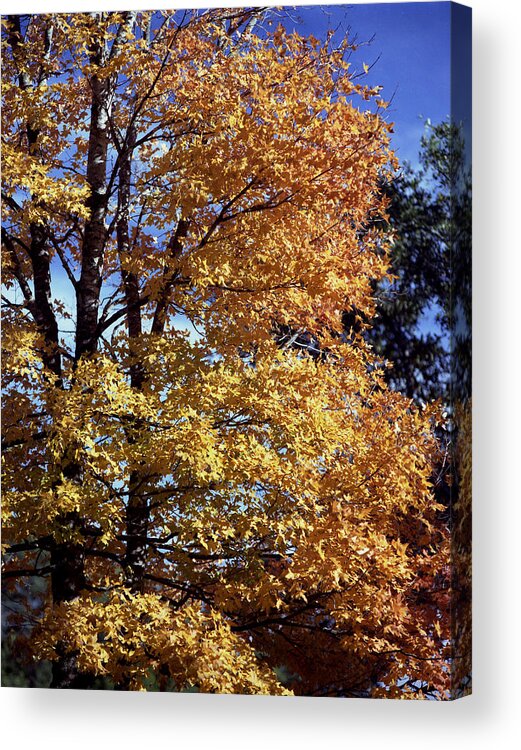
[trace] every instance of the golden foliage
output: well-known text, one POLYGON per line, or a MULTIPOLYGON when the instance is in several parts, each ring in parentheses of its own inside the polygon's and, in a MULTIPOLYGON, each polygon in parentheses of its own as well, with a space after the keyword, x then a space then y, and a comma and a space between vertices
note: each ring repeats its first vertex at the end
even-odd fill
POLYGON ((106 136, 109 142, 102 262, 103 305, 98 312, 97 352, 77 358, 71 350, 83 322, 73 316, 66 295, 53 308, 59 322, 74 329, 59 340, 60 376, 46 364, 53 345, 40 320, 27 321, 39 300, 12 307, 4 322, 6 377, 3 532, 8 573, 31 569, 52 577, 32 644, 35 659, 75 656, 78 670, 142 690, 153 672, 173 681, 175 688, 220 692, 287 693, 272 670, 283 667, 293 675, 292 690, 306 694, 416 695, 409 686, 419 680, 440 696, 449 690, 445 580, 449 557, 447 538, 432 491, 431 470, 438 450, 433 430, 441 420, 438 404, 421 408, 385 387, 379 363, 359 336, 343 331, 342 312, 349 309, 370 318, 374 312, 373 285, 387 273, 388 239, 379 228, 386 209, 379 189, 395 165, 378 90, 354 85, 344 53, 282 29, 239 33, 221 10, 182 19, 166 14, 161 20, 144 13, 127 26, 127 14, 40 16, 32 20, 23 43, 5 42, 4 171, 8 233, 17 240, 5 243, 4 281, 12 287, 34 277, 37 261, 31 251, 37 225, 45 229, 51 276, 76 279, 85 259, 85 228, 93 216, 88 174, 91 84, 113 86, 106 136), (67 553, 82 564, 75 592, 58 598, 60 566, 67 553), (129 518, 139 501, 146 534, 136 535, 129 518), (139 304, 124 303, 131 277, 136 283, 139 304), (42 29, 54 30, 51 55, 42 44, 42 29), (143 547, 144 567, 130 562, 137 545, 143 547), (125 183, 123 161, 132 163, 132 180, 125 183), (140 331, 131 332, 131 316, 138 314, 140 331), (22 69, 34 84, 20 85, 22 69), (27 127, 39 135, 29 144, 27 127))

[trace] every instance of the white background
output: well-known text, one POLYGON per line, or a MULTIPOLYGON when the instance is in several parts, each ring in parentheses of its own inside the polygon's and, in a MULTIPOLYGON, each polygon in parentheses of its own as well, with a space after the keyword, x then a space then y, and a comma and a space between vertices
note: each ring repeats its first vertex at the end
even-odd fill
MULTIPOLYGON (((337 699, 289 699, 252 697, 4 689, 0 690, 1 732, 4 748, 52 747, 76 750, 104 748, 180 748, 272 749, 353 747, 393 749, 490 748, 507 749, 521 747, 520 696, 521 675, 520 644, 520 578, 521 532, 519 474, 521 468, 520 359, 519 305, 521 290, 519 222, 521 218, 520 108, 521 6, 514 0, 469 0, 474 12, 474 379, 475 408, 474 429, 474 519, 475 523, 474 696, 454 703, 368 701, 337 699)), ((1 13, 167 7, 163 1, 46 0, 5 0, 1 13)), ((186 2, 180 7, 194 7, 196 2, 186 2)))

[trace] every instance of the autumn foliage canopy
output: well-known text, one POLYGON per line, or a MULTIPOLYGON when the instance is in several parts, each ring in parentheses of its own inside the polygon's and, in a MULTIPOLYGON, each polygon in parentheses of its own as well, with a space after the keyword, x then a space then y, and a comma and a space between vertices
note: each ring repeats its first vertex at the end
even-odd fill
POLYGON ((349 41, 338 47, 290 32, 263 11, 214 10, 194 13, 105 13, 8 18, 3 26, 3 276, 6 289, 4 318, 3 515, 4 586, 23 605, 14 616, 21 651, 31 660, 53 662, 53 687, 89 687, 99 678, 120 689, 198 690, 212 692, 322 695, 447 696, 450 684, 447 530, 432 491, 432 468, 439 451, 433 430, 441 418, 439 405, 419 406, 385 386, 383 367, 356 327, 345 329, 346 310, 369 322, 375 313, 373 289, 386 276, 391 239, 382 230, 386 206, 381 189, 396 168, 383 101, 349 66, 349 41))

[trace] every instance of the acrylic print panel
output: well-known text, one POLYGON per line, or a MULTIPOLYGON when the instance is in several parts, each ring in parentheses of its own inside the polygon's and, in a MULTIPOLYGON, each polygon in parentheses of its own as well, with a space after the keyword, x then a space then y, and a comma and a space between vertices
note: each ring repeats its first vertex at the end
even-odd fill
POLYGON ((4 395, 3 432, 3 686, 451 700, 470 692, 470 10, 450 2, 311 7, 108 12, 11 16, 3 18, 3 293, 4 395))

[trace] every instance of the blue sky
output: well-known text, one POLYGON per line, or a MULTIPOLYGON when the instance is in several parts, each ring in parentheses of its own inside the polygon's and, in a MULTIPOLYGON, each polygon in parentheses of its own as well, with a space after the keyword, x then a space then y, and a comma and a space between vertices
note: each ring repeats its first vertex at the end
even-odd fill
POLYGON ((451 106, 450 77, 451 43, 450 2, 407 3, 392 3, 348 4, 298 7, 291 11, 292 20, 285 20, 284 25, 289 28, 295 27, 302 35, 312 34, 321 40, 329 30, 339 27, 337 32, 339 39, 350 27, 350 36, 356 35, 360 43, 374 38, 370 45, 362 45, 352 57, 353 68, 361 73, 363 62, 373 67, 360 82, 383 86, 382 96, 388 100, 393 97, 392 105, 387 111, 388 120, 395 122, 393 141, 398 157, 416 163, 419 144, 426 117, 436 124, 449 115, 451 106))

